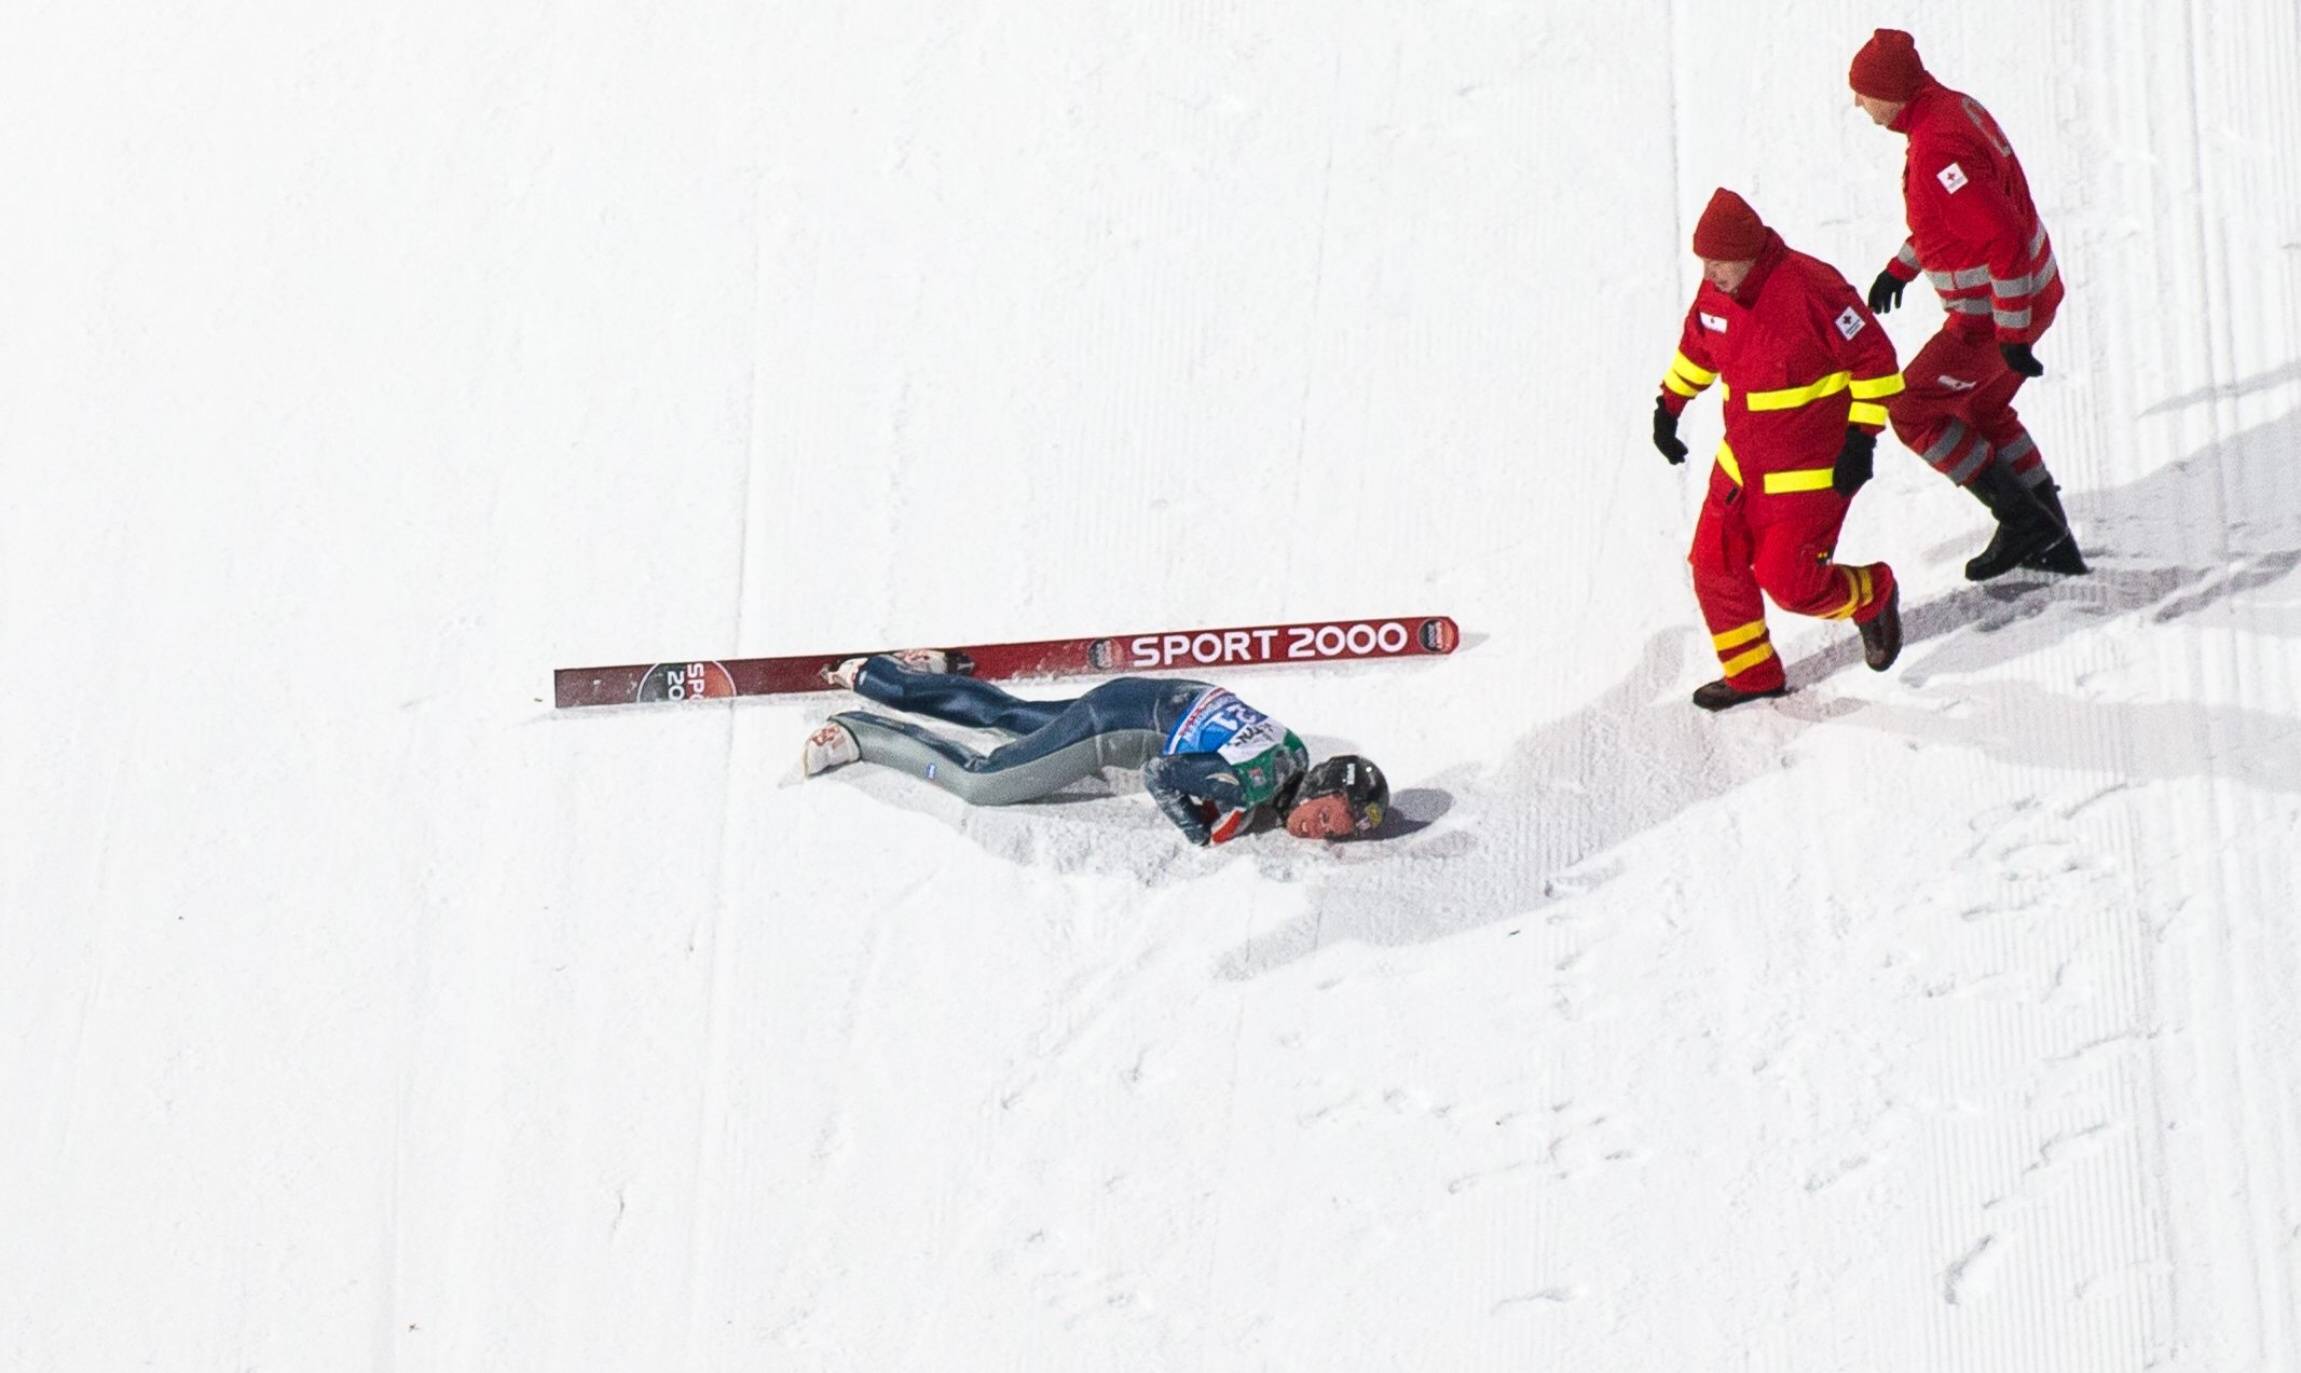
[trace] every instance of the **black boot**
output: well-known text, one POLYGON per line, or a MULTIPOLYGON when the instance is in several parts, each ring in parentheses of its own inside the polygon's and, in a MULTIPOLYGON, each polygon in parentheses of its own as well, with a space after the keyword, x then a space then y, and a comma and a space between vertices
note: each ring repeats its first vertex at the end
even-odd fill
POLYGON ((1990 510, 1998 525, 1984 551, 1965 564, 1965 575, 1969 581, 1986 581, 2008 572, 2029 558, 2045 554, 2056 544, 2068 541, 2067 529, 2006 465, 1993 462, 1977 475, 1968 489, 1990 510))
POLYGON ((1691 699, 1695 705, 1709 711, 1720 711, 1745 702, 1784 696, 1787 692, 1786 685, 1759 691, 1742 691, 1732 686, 1722 678, 1695 689, 1691 699))
POLYGON ((1872 670, 1881 672, 1889 669, 1898 656, 1902 645, 1902 626, 1898 611, 1898 584, 1889 594, 1880 612, 1869 621, 1857 624, 1863 648, 1866 665, 1872 670))
MULTIPOLYGON (((2021 567, 2064 575, 2085 575, 2089 570, 2072 531, 2067 538, 2042 552, 2022 559, 2021 567)), ((2068 523, 2058 496, 2058 486, 2050 479, 2032 490, 2039 501, 2066 530, 2068 523)))

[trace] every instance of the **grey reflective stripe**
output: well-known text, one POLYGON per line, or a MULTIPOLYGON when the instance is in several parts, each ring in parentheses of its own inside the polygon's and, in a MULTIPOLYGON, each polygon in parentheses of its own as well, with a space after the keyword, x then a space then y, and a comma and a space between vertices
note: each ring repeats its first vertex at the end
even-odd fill
POLYGON ((1914 250, 1914 242, 1906 239, 1896 255, 1895 261, 1912 268, 1919 267, 1919 260, 1914 250))
POLYGON ((1944 301, 1945 310, 1976 315, 1990 313, 1992 307, 1989 300, 1978 297, 1949 299, 1944 301))
POLYGON ((1991 460, 1992 447, 1985 438, 1976 436, 1970 449, 1952 466, 1941 469, 1958 485, 1965 485, 1991 460))
POLYGON ((1937 440, 1920 456, 1930 465, 1939 465, 1961 443, 1968 437, 1970 431, 1962 421, 1953 420, 1945 428, 1937 440))
POLYGON ((2000 328, 2019 330, 2028 328, 2033 314, 2027 307, 2017 310, 1992 309, 1993 324, 2000 328))
POLYGON ((2028 255, 2034 257, 2044 246, 2047 236, 2041 221, 2034 234, 2028 249, 2028 255))
POLYGON ((1952 420, 1934 443, 1921 455, 1923 460, 1962 486, 1988 462, 1993 449, 1986 439, 1974 433, 1963 422, 1952 420))
POLYGON ((1998 451, 2001 459, 2010 462, 2016 461, 2034 451, 2036 446, 2033 438, 2025 433, 2018 439, 1998 451))
POLYGON ((2027 275, 2006 279, 1991 277, 1989 281, 1993 294, 2000 297, 2012 297, 2032 294, 2043 289, 2057 274, 2057 263, 2049 258, 2043 267, 2027 275))
POLYGON ((1953 272, 1943 271, 1928 271, 1927 276, 1936 288, 1945 291, 1977 287, 1992 281, 1988 268, 1984 266, 1957 270, 1953 272))

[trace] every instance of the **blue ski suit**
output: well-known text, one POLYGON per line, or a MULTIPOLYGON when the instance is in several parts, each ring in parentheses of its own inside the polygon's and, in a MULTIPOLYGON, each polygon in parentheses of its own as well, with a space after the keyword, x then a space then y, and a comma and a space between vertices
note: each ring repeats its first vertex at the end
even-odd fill
POLYGON ((842 712, 831 717, 854 733, 863 761, 895 767, 921 777, 972 804, 1002 805, 1046 797, 1107 767, 1141 768, 1145 786, 1171 821, 1196 845, 1225 842, 1243 832, 1266 810, 1285 807, 1308 765, 1307 749, 1294 733, 1217 685, 1181 679, 1119 677, 1068 700, 1025 700, 972 677, 911 671, 889 656, 868 658, 856 678, 854 690, 872 701, 954 724, 1001 731, 1018 737, 984 755, 920 726, 866 711, 842 712))

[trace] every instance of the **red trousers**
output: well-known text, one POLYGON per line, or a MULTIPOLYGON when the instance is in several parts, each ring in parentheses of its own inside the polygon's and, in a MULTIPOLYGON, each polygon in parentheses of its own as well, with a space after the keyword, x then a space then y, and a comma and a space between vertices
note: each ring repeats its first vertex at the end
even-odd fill
POLYGON ((1886 401, 1892 427, 1900 442, 1958 485, 1967 486, 1991 463, 2005 463, 2028 485, 2035 486, 2049 479, 2041 455, 2011 404, 2026 378, 2006 366, 1991 332, 1964 332, 1953 315, 1904 368, 1905 389, 1886 401))
MULTIPOLYGON (((1784 685, 1783 664, 1770 643, 1761 591, 1785 611, 1822 618, 1849 618, 1864 624, 1880 613, 1896 582, 1888 564, 1841 565, 1832 561, 1835 543, 1851 501, 1830 488, 1770 494, 1740 485, 1715 464, 1689 555, 1696 596, 1728 683, 1740 691, 1767 691, 1784 685)), ((1752 473, 1749 480, 1762 487, 1762 478, 1752 473)))

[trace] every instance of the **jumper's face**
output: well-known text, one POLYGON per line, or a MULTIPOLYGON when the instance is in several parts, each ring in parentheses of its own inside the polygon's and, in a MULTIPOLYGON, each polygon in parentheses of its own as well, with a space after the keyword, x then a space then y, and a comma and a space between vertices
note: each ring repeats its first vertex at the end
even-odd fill
POLYGON ((1297 804, 1288 814, 1286 824, 1289 833, 1299 838, 1339 838, 1352 834, 1355 828, 1349 805, 1343 796, 1330 794, 1305 800, 1297 804))
POLYGON ((1702 258, 1703 279, 1719 290, 1729 295, 1733 294, 1744 281, 1754 266, 1755 259, 1736 260, 1732 261, 1702 258))
POLYGON ((1857 91, 1853 96, 1854 104, 1864 112, 1877 126, 1886 127, 1899 114, 1906 102, 1889 101, 1865 95, 1857 91))

